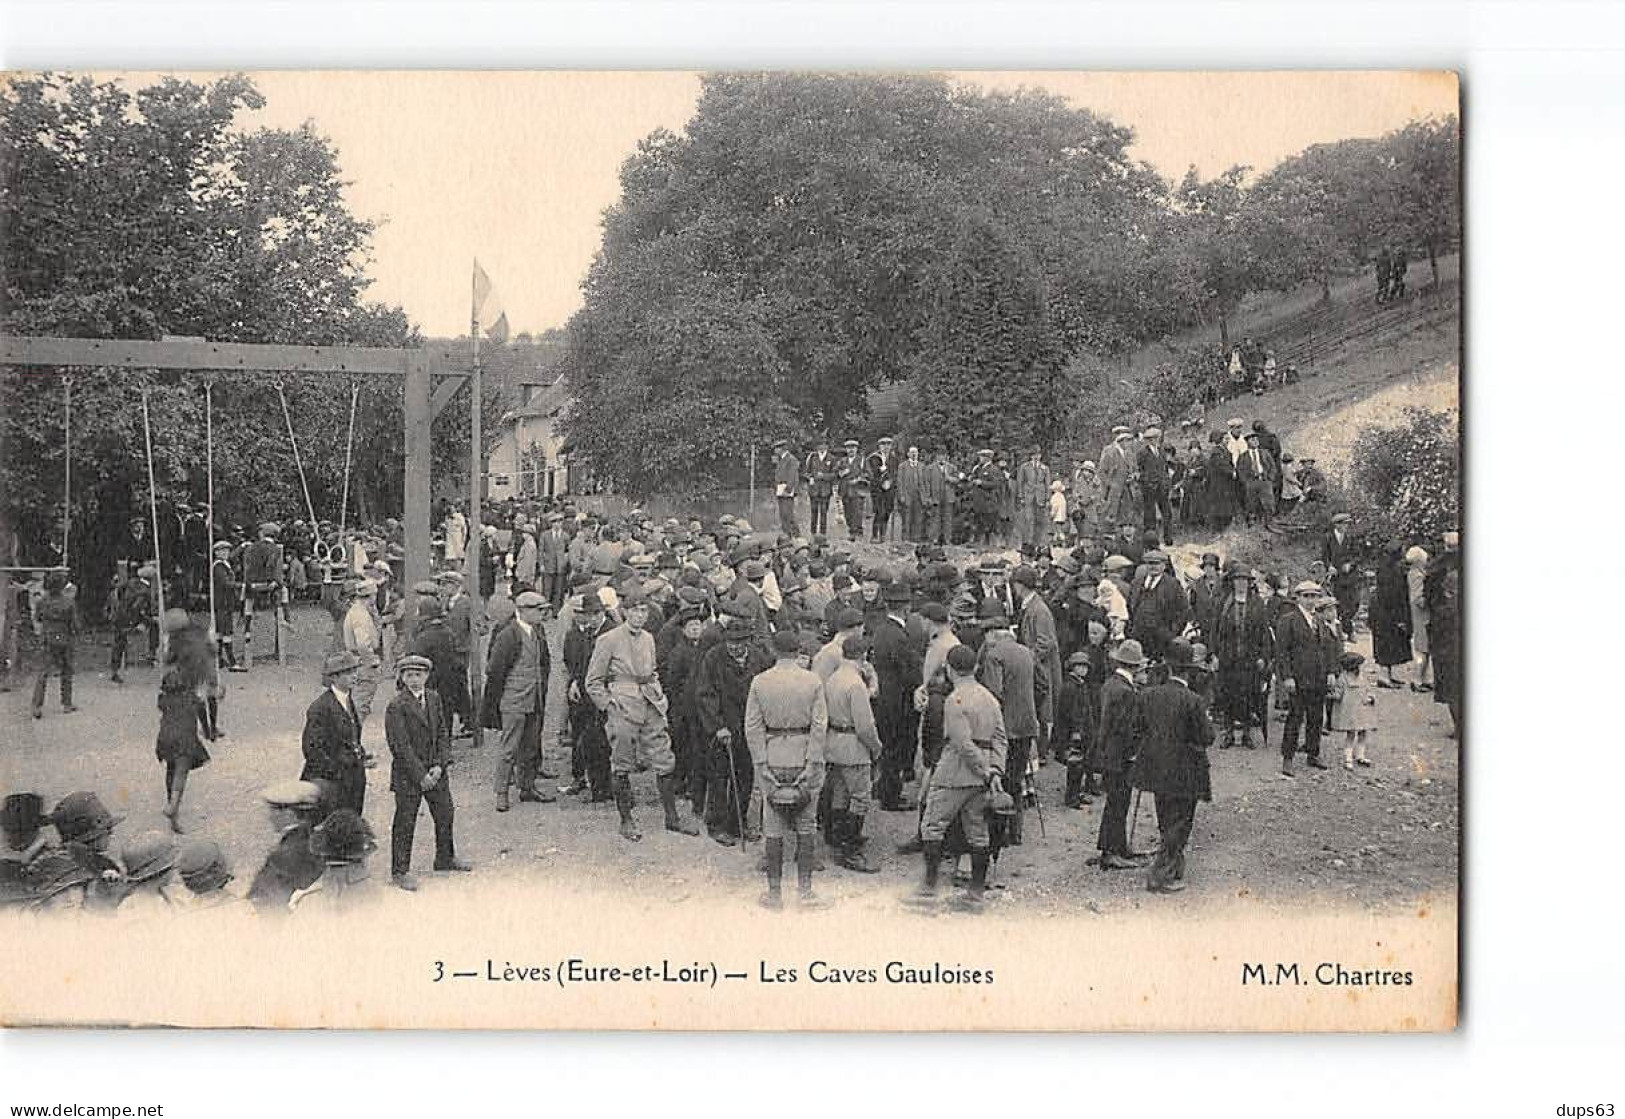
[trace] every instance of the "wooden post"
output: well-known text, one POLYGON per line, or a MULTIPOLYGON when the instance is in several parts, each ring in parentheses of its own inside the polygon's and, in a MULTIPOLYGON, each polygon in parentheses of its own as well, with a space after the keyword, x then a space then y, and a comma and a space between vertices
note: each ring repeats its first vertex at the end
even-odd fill
POLYGON ((431 469, 430 414, 431 364, 422 352, 408 352, 405 357, 404 398, 404 442, 405 454, 403 522, 406 557, 398 588, 407 602, 407 613, 402 620, 402 634, 410 632, 415 622, 415 600, 409 589, 416 583, 430 578, 432 553, 430 515, 431 469))
POLYGON ((472 368, 469 380, 470 394, 470 442, 468 537, 465 555, 464 583, 471 607, 469 654, 469 692, 473 717, 471 745, 477 750, 483 743, 483 729, 480 714, 483 702, 485 640, 477 630, 487 620, 487 605, 481 593, 483 467, 482 382, 479 352, 478 306, 471 311, 472 368), (472 606, 479 602, 477 612, 472 606))

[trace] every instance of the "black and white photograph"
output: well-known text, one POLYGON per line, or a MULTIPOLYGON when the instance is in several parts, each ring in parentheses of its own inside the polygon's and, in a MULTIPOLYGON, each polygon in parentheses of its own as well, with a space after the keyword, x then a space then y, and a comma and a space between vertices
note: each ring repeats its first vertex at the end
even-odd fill
POLYGON ((1451 70, 1045 71, 718 69, 703 71, 9 71, 0 90, 0 825, 0 1016, 7 1024, 422 1028, 1451 1031, 1459 1013, 1464 628, 1462 87, 1451 70))

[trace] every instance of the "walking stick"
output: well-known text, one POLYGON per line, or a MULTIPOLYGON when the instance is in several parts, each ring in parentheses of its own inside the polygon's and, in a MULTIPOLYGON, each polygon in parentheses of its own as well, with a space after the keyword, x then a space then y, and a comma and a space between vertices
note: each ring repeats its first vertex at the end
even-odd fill
POLYGON ((732 750, 732 741, 730 736, 730 742, 722 747, 728 755, 726 761, 728 785, 730 796, 734 804, 742 853, 748 854, 744 821, 744 808, 737 784, 737 777, 732 750))
POLYGON ((1133 849, 1133 841, 1140 809, 1142 790, 1136 788, 1128 839, 1129 846, 1131 853, 1133 849))

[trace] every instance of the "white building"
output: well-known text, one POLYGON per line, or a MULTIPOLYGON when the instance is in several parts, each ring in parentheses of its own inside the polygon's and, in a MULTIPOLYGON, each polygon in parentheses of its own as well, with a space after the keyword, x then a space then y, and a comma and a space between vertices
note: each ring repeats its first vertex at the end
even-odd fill
POLYGON ((487 459, 486 498, 493 501, 524 497, 559 496, 569 492, 569 472, 558 427, 560 419, 570 400, 568 388, 561 377, 548 385, 521 384, 522 404, 502 417, 499 439, 487 459))

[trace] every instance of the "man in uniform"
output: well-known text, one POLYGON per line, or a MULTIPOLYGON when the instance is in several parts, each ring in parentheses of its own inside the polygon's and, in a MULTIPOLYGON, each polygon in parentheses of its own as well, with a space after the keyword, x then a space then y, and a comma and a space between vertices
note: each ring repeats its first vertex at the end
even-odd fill
POLYGON ((847 439, 844 444, 846 455, 836 466, 837 487, 842 503, 843 514, 851 541, 862 537, 864 517, 864 498, 868 488, 867 478, 859 455, 860 443, 855 439, 847 439))
POLYGON ((1288 713, 1284 724, 1281 749, 1283 777, 1293 777, 1293 756, 1297 752, 1300 726, 1303 734, 1303 748, 1311 768, 1328 769, 1320 759, 1319 752, 1325 701, 1337 664, 1328 658, 1328 645, 1316 620, 1315 609, 1324 593, 1318 584, 1304 580, 1293 591, 1294 608, 1283 610, 1275 624, 1275 673, 1288 698, 1288 713))
POLYGON ((933 771, 921 828, 924 856, 924 878, 916 897, 923 905, 935 904, 945 835, 956 818, 961 824, 972 862, 972 881, 963 905, 974 910, 981 907, 990 859, 987 813, 990 792, 1002 789, 1007 739, 999 703, 975 678, 977 656, 963 644, 950 649, 946 660, 953 690, 943 702, 944 747, 933 771))
POLYGON ((535 785, 541 761, 541 736, 550 675, 550 653, 543 623, 547 601, 535 591, 525 591, 515 599, 515 618, 495 635, 490 647, 483 698, 482 725, 502 732, 494 781, 497 812, 507 812, 510 807, 508 787, 517 782, 522 802, 550 803, 557 798, 535 785))
POLYGON ((1212 800, 1207 751, 1215 736, 1202 699, 1189 686, 1189 676, 1194 666, 1192 647, 1182 639, 1173 640, 1164 654, 1170 677, 1167 682, 1148 689, 1141 697, 1143 736, 1131 775, 1133 786, 1153 793, 1161 842, 1147 876, 1147 890, 1159 893, 1173 893, 1184 889, 1184 850, 1190 838, 1197 800, 1212 800))
POLYGON ((893 452, 893 439, 887 435, 878 439, 877 450, 866 459, 865 468, 874 508, 873 522, 871 528, 871 539, 875 541, 887 541, 889 534, 889 524, 896 498, 896 471, 897 465, 893 452))
POLYGON ((781 532, 792 537, 798 535, 795 506, 801 483, 800 467, 795 455, 791 451, 787 440, 777 439, 773 444, 775 459, 775 495, 781 532))
POLYGON ((655 772, 667 830, 686 835, 699 835, 699 826, 680 817, 676 806, 675 762, 667 721, 668 702, 658 676, 653 634, 647 632, 648 604, 641 592, 633 592, 620 600, 624 622, 597 639, 587 671, 584 689, 591 702, 604 716, 611 752, 611 779, 620 819, 620 835, 632 842, 643 838, 635 820, 631 773, 647 768, 655 772))
POLYGON ((839 475, 839 460, 831 453, 827 437, 820 437, 813 453, 808 456, 803 468, 803 473, 807 480, 810 508, 810 532, 815 535, 826 534, 828 530, 828 513, 830 504, 839 475))
POLYGON ((837 863, 847 869, 862 873, 877 873, 879 866, 864 850, 863 828, 870 801, 874 765, 881 755, 882 747, 872 709, 868 683, 861 670, 870 643, 861 634, 861 619, 854 611, 846 618, 859 620, 839 639, 840 662, 824 681, 828 721, 828 737, 826 743, 826 782, 831 788, 829 807, 837 863))
POLYGON ((768 890, 761 903, 771 909, 782 908, 781 887, 786 833, 795 833, 799 903, 802 908, 824 908, 828 904, 812 891, 817 803, 825 777, 825 750, 828 718, 824 686, 817 676, 797 663, 801 642, 799 634, 782 630, 773 637, 775 664, 750 681, 743 727, 764 808, 768 890))

